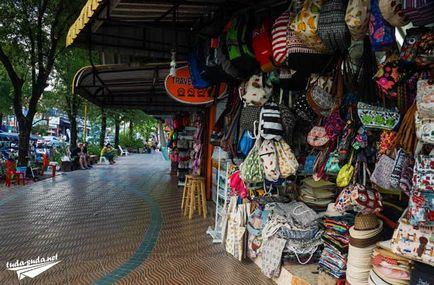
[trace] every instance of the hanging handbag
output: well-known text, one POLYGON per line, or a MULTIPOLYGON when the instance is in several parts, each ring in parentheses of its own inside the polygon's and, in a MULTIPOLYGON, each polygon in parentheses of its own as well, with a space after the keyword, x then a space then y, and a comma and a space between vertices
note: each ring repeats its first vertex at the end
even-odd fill
POLYGON ((413 179, 413 189, 416 189, 418 191, 434 191, 434 155, 417 155, 415 161, 413 179))
POLYGON ((253 148, 254 144, 254 138, 252 134, 247 130, 246 129, 243 133, 243 134, 239 141, 239 149, 243 155, 247 156, 251 149, 253 148))
POLYGON ((283 132, 282 120, 280 111, 279 106, 273 102, 269 102, 263 106, 261 110, 260 116, 259 129, 259 135, 263 138, 269 140, 273 139, 278 141, 282 138, 283 132))
POLYGON ((434 23, 434 2, 431 0, 420 0, 416 1, 412 0, 403 0, 402 12, 407 16, 414 26, 422 26, 434 23))
POLYGON ((297 116, 304 121, 312 123, 315 119, 316 117, 315 113, 308 103, 306 93, 301 93, 296 99, 294 106, 294 109, 297 116))
POLYGON ((395 27, 401 27, 406 25, 409 23, 409 19, 406 16, 402 10, 402 4, 403 0, 396 0, 392 1, 388 0, 379 0, 379 8, 381 12, 383 18, 390 24, 395 27))
POLYGON ((341 187, 342 188, 348 186, 351 180, 354 173, 354 167, 352 164, 352 162, 354 151, 352 151, 349 161, 343 166, 342 167, 339 172, 336 179, 336 183, 337 187, 341 187))
POLYGON ((272 27, 271 35, 272 37, 272 49, 274 62, 278 65, 282 65, 286 61, 288 53, 287 39, 288 27, 290 20, 290 13, 286 11, 280 15, 275 21, 272 27))
POLYGON ((334 176, 338 174, 341 168, 339 162, 339 154, 337 151, 333 151, 330 155, 328 159, 325 167, 325 171, 327 175, 334 176))
MULTIPOLYGON (((286 66, 292 70, 296 70, 298 74, 303 76, 312 73, 318 73, 322 72, 324 68, 334 57, 329 53, 321 50, 318 50, 312 47, 308 47, 304 41, 290 25, 295 25, 295 19, 296 15, 291 13, 289 21, 290 23, 287 29, 287 59, 286 66)), ((304 23, 300 25, 303 27, 304 23)))
POLYGON ((307 102, 317 115, 323 116, 327 116, 330 112, 334 106, 335 101, 331 92, 331 87, 333 80, 329 77, 320 76, 315 80, 311 85, 307 92, 307 102))
POLYGON ((290 176, 295 175, 298 169, 299 165, 297 160, 289 145, 283 140, 281 140, 277 142, 276 141, 275 145, 277 153, 278 164, 280 172, 280 177, 282 178, 286 178, 290 176))
POLYGON ((377 106, 374 106, 360 102, 357 105, 358 114, 359 118, 362 123, 364 127, 368 128, 381 129, 391 130, 395 128, 398 124, 400 119, 400 113, 396 110, 391 110, 377 106))
POLYGON ((255 122, 258 123, 260 118, 261 106, 243 106, 241 110, 240 121, 240 131, 247 130, 251 133, 254 134, 255 124, 255 122))
POLYGON ((387 155, 383 154, 376 163, 375 168, 371 175, 370 180, 382 189, 391 190, 393 189, 391 185, 391 177, 393 169, 395 164, 395 160, 387 155))
POLYGON ((343 52, 347 50, 351 43, 351 35, 345 21, 346 7, 346 1, 342 0, 329 0, 324 2, 323 7, 322 5, 318 23, 318 35, 321 40, 328 49, 329 50, 338 51, 343 52))
POLYGON ((329 141, 329 136, 328 138, 327 133, 324 127, 320 126, 314 126, 308 134, 307 136, 307 140, 308 144, 315 148, 323 148, 327 145, 329 141))
POLYGON ((396 47, 395 28, 383 19, 379 6, 379 0, 371 0, 371 12, 369 26, 369 32, 371 44, 374 51, 384 51, 392 49, 396 47))
POLYGON ((318 35, 318 23, 320 12, 322 6, 325 1, 323 0, 306 0, 301 11, 297 14, 294 20, 290 26, 291 30, 295 31, 298 35, 308 47, 324 52, 328 51, 327 47, 324 45, 318 35))
POLYGON ((367 32, 370 15, 370 0, 349 0, 348 4, 345 17, 345 21, 351 34, 353 40, 362 40, 365 36, 367 32))
POLYGON ((311 154, 306 157, 304 167, 304 171, 306 175, 312 175, 314 171, 315 163, 316 159, 317 161, 318 154, 311 154))
POLYGON ((283 104, 279 104, 279 109, 281 116, 282 123, 283 129, 283 138, 290 144, 292 143, 293 131, 295 126, 296 120, 294 113, 290 108, 283 104))
POLYGON ((399 72, 399 56, 395 53, 391 54, 393 55, 388 56, 383 64, 379 65, 377 73, 374 75, 374 79, 377 84, 380 88, 383 93, 392 97, 397 97, 397 92, 396 87, 401 80, 407 76, 402 72, 404 71, 399 72))

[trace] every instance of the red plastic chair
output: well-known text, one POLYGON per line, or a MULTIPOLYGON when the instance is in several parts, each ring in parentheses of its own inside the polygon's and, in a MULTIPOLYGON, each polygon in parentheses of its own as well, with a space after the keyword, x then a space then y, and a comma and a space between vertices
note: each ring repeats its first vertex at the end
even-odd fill
POLYGON ((22 176, 23 185, 25 185, 25 179, 26 173, 24 172, 17 172, 15 165, 12 161, 8 160, 6 160, 6 166, 7 170, 6 175, 6 186, 9 187, 11 186, 12 178, 12 176, 15 176, 17 181, 17 183, 19 186, 21 182, 21 178, 22 176))

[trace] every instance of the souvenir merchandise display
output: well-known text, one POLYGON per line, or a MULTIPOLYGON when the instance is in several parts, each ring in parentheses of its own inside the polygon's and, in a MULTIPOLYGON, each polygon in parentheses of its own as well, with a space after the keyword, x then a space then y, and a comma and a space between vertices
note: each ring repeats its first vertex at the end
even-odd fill
POLYGON ((319 267, 320 271, 332 276, 338 280, 345 280, 347 259, 349 242, 349 230, 352 225, 353 227, 354 219, 354 215, 349 213, 344 213, 338 212, 333 203, 328 205, 328 206, 323 219, 323 225, 325 229, 322 238, 324 241, 324 248, 319 263, 319 267))
POLYGON ((348 258, 347 265, 346 280, 351 284, 367 284, 369 279, 369 274, 372 267, 371 256, 376 246, 375 243, 382 239, 383 222, 377 219, 375 215, 371 214, 365 215, 360 214, 356 216, 354 224, 349 230, 350 237, 349 238, 348 258))
POLYGON ((412 261, 404 257, 394 254, 391 249, 389 242, 379 242, 374 250, 372 257, 372 263, 373 267, 369 274, 369 284, 400 284, 404 285, 410 283, 410 276, 412 261))
MULTIPOLYGON (((219 36, 224 42, 222 55, 237 73, 228 84, 226 106, 217 120, 211 140, 218 152, 220 163, 212 175, 218 178, 213 197, 218 209, 216 226, 221 232, 221 241, 228 252, 240 260, 248 256, 260 263, 262 272, 270 278, 279 277, 283 267, 299 264, 318 263, 321 284, 407 284, 411 282, 413 266, 411 260, 432 265, 434 261, 434 179, 434 83, 434 43, 433 16, 424 10, 433 8, 432 1, 334 0, 289 1, 287 9, 265 13, 245 13, 232 18, 219 36), (401 47, 395 36, 398 29, 407 33, 401 47), (219 176, 227 168, 221 166, 232 164, 235 170, 219 176), (390 248, 376 243, 390 239, 390 248), (409 23, 417 27, 400 29, 409 23), (218 196, 222 194, 226 195, 223 204, 218 196)), ((196 162, 204 142, 196 141, 190 147, 196 151, 191 157, 196 162)), ((187 148, 180 132, 176 141, 178 149, 187 148)), ((198 134, 203 122, 192 120, 198 134)), ((179 151, 179 168, 183 169, 182 159, 186 153, 179 151)), ((421 269, 414 278, 423 279, 426 272, 421 269)), ((197 173, 198 169, 194 164, 190 167, 197 173)))
POLYGON ((176 170, 178 178, 178 187, 184 186, 185 175, 190 174, 197 175, 201 174, 203 151, 203 127, 201 121, 201 114, 178 114, 171 122, 172 128, 169 127, 168 138, 168 146, 170 150, 169 157, 174 167, 176 164, 176 170))

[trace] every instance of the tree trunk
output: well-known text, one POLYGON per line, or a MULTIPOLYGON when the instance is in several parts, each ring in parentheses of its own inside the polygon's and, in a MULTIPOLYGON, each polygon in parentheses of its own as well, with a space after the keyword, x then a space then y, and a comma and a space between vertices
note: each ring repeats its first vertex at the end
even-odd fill
POLYGON ((69 114, 68 115, 70 123, 70 149, 71 151, 77 148, 77 124, 76 117, 69 114))
POLYGON ((116 116, 115 119, 115 137, 114 139, 115 149, 118 149, 119 143, 120 124, 120 120, 119 116, 116 116))
POLYGON ((3 124, 2 126, 3 117, 3 113, 0 113, 0 129, 1 131, 3 124))
POLYGON ((100 142, 100 148, 103 148, 104 146, 106 131, 106 112, 102 107, 101 110, 101 125, 100 142))
POLYGON ((27 166, 28 157, 29 153, 29 147, 30 137, 32 126, 32 120, 20 120, 18 121, 19 125, 19 140, 18 145, 19 143, 18 164, 20 166, 27 166))
POLYGON ((134 121, 130 120, 129 125, 129 139, 132 140, 133 138, 134 127, 133 122, 134 121))

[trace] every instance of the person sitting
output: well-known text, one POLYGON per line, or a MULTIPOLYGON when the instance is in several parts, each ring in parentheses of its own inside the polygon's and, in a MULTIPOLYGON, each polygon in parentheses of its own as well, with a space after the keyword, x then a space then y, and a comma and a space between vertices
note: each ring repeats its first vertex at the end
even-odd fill
POLYGON ((114 153, 113 149, 110 144, 111 143, 107 143, 102 149, 101 152, 101 156, 103 156, 108 160, 110 164, 114 164, 115 163, 114 158, 114 153))
POLYGON ((83 146, 82 151, 84 155, 85 159, 86 162, 88 167, 91 168, 92 168, 90 161, 90 156, 88 154, 87 145, 86 141, 84 144, 83 142, 83 146))
POLYGON ((71 153, 71 157, 73 160, 74 161, 78 160, 80 167, 82 170, 87 169, 89 169, 86 159, 86 158, 83 152, 83 143, 79 143, 78 147, 72 150, 71 153))

